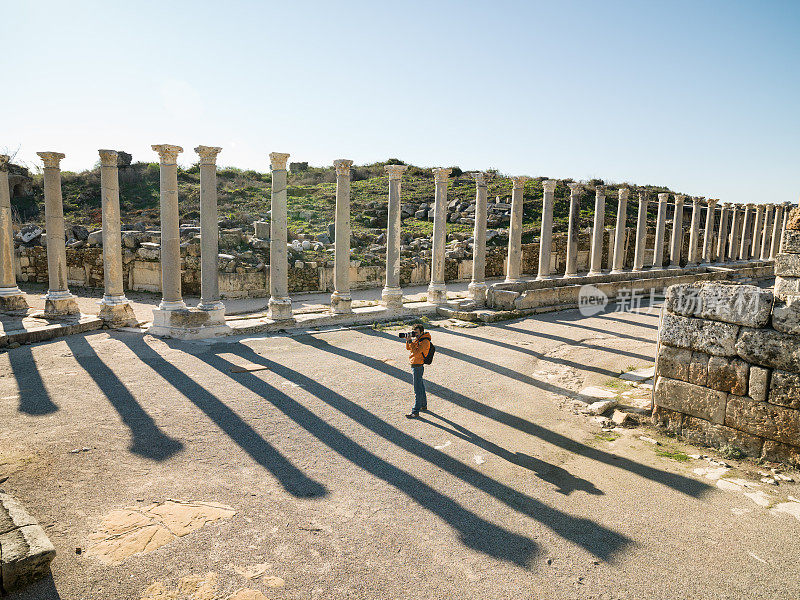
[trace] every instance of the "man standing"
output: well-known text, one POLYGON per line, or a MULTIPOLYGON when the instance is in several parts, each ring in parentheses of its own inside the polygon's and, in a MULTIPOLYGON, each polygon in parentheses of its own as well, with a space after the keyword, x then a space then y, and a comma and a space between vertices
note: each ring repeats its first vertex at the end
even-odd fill
POLYGON ((406 336, 406 347, 410 354, 410 361, 412 369, 412 376, 415 399, 415 403, 411 412, 405 416, 410 419, 417 418, 421 410, 427 410, 427 401, 423 378, 425 358, 427 357, 431 349, 431 338, 430 334, 424 331, 423 325, 418 324, 414 326, 411 337, 406 336))

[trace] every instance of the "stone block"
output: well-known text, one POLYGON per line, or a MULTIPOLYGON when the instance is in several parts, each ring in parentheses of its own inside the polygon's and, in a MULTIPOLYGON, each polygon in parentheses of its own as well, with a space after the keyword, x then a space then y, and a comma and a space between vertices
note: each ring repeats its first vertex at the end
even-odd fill
POLYGON ((518 292, 507 290, 494 290, 493 297, 493 307, 496 308, 506 310, 512 310, 516 307, 514 303, 517 297, 521 294, 518 292))
POLYGON ((739 395, 746 395, 748 386, 749 364, 738 358, 729 358, 714 356, 709 359, 707 367, 708 374, 706 386, 716 390, 727 392, 739 395))
POLYGON ((763 327, 768 323, 773 302, 773 294, 771 290, 761 288, 751 285, 741 285, 718 282, 704 283, 700 291, 701 317, 718 321, 753 327, 763 327))
POLYGON ((726 405, 727 393, 688 383, 664 377, 659 377, 654 392, 655 405, 720 424, 724 423, 726 412, 726 405))
POLYGON ((5 592, 11 592, 46 575, 50 564, 55 555, 55 550, 52 544, 38 524, 13 497, 0 492, 0 581, 5 592))
POLYGON ((800 374, 775 369, 772 373, 769 384, 769 392, 766 399, 769 403, 795 409, 800 409, 800 374))
POLYGON ((781 443, 771 440, 765 440, 762 450, 761 458, 768 461, 777 462, 788 464, 796 468, 800 468, 800 446, 781 443))
POLYGON ((776 276, 785 277, 800 277, 800 254, 779 253, 775 259, 774 268, 776 276))
MULTIPOLYGON (((772 325, 774 329, 786 333, 800 335, 800 296, 794 296, 790 295, 785 297, 785 301, 780 299, 776 300, 772 316, 772 325)), ((796 256, 800 257, 800 253, 796 256)))
POLYGON ((729 395, 726 408, 724 425, 761 437, 793 445, 800 445, 800 410, 791 409, 763 402, 757 402, 748 397, 729 395))
POLYGON ((686 348, 718 356, 734 356, 736 352, 736 342, 739 329, 738 325, 681 316, 665 312, 663 316, 659 333, 659 341, 663 344, 680 348, 686 348))
POLYGON ((770 384, 770 370, 768 369, 756 366, 749 366, 749 376, 748 395, 756 401, 763 401, 767 399, 768 392, 770 384))
POLYGON ((679 412, 664 408, 660 406, 656 405, 653 410, 652 417, 653 422, 655 426, 663 427, 669 431, 675 433, 680 433, 685 416, 679 412))
POLYGON ((152 242, 143 242, 136 252, 137 258, 144 260, 156 261, 160 259, 160 245, 152 242))
POLYGON ((689 366, 692 356, 692 350, 677 348, 661 344, 657 358, 658 368, 658 375, 673 379, 684 381, 689 381, 689 366))
POLYGON ((749 456, 759 458, 761 454, 764 442, 762 438, 746 433, 724 425, 714 424, 702 419, 686 416, 680 434, 692 443, 720 448, 727 446, 732 446, 739 449, 749 456))
POLYGON ((689 317, 700 316, 701 311, 700 294, 702 287, 702 283, 688 283, 669 286, 665 293, 665 309, 669 312, 689 317))
POLYGON ((790 277, 776 277, 773 289, 775 297, 781 298, 785 298, 792 295, 796 295, 800 294, 800 278, 790 277))
POLYGON ((787 229, 784 232, 780 253, 800 254, 800 231, 787 229))
POLYGON ((760 366, 800 373, 800 344, 797 337, 793 335, 768 329, 757 329, 743 328, 736 343, 736 354, 746 361, 760 366))
POLYGON ((695 385, 701 386, 705 386, 708 375, 709 355, 699 352, 693 352, 690 361, 688 371, 688 382, 695 385))

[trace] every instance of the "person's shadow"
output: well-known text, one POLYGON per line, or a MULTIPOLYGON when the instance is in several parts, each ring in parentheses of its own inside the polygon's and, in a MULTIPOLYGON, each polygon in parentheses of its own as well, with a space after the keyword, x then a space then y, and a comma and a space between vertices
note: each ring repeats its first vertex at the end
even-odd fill
POLYGON ((471 432, 462 426, 438 414, 429 410, 425 412, 450 426, 449 427, 425 418, 421 413, 418 420, 438 428, 473 444, 511 463, 527 469, 536 473, 537 477, 555 486, 558 493, 568 495, 574 491, 583 491, 593 495, 603 495, 602 491, 591 482, 573 475, 561 467, 547 462, 530 455, 518 452, 512 452, 471 432))

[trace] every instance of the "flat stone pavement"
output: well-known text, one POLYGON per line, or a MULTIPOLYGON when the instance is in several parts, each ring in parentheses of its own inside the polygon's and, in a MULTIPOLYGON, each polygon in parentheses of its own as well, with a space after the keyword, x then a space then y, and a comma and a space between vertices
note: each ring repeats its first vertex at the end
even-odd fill
MULTIPOLYGON (((11 597, 17 600, 228 598, 239 588, 255 589, 268 598, 505 598, 790 599, 800 595, 800 521, 693 472, 707 461, 675 461, 655 451, 691 450, 646 428, 624 430, 617 439, 571 408, 580 388, 606 383, 621 371, 653 362, 659 312, 638 313, 605 313, 588 319, 571 310, 474 328, 431 328, 438 354, 426 371, 430 412, 415 422, 404 417, 412 402, 406 353, 395 332, 369 328, 279 337, 235 338, 203 342, 165 341, 129 332, 98 331, 21 347, 0 355, 0 474, 10 477, 1 487, 18 498, 45 529, 58 550, 50 578, 11 597), (98 558, 99 547, 107 549, 129 530, 103 520, 109 515, 138 515, 143 531, 163 531, 156 548, 109 565, 98 558), (662 447, 638 439, 641 434, 660 439, 662 447), (181 510, 185 523, 164 507, 181 510), (213 506, 214 518, 201 516, 213 506)), ((776 502, 800 495, 796 484, 760 488, 776 502)), ((743 474, 749 466, 729 461, 743 474)))

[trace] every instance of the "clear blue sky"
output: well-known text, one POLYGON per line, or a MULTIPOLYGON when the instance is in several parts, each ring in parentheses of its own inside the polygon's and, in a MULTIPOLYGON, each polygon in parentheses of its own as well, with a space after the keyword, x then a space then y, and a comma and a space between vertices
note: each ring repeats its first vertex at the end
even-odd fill
POLYGON ((64 151, 63 169, 80 170, 93 166, 99 148, 125 149, 137 160, 156 160, 151 143, 182 144, 184 165, 197 160, 192 149, 199 144, 223 146, 220 164, 267 171, 269 151, 291 152, 290 160, 328 166, 337 157, 364 163, 396 157, 420 166, 459 166, 465 170, 496 168, 505 173, 667 185, 682 192, 730 201, 796 202, 800 189, 800 2, 616 2, 612 1, 540 2, 281 2, 53 2, 10 2, 4 9, 0 150, 19 150, 18 159, 37 165, 36 150, 64 151))

